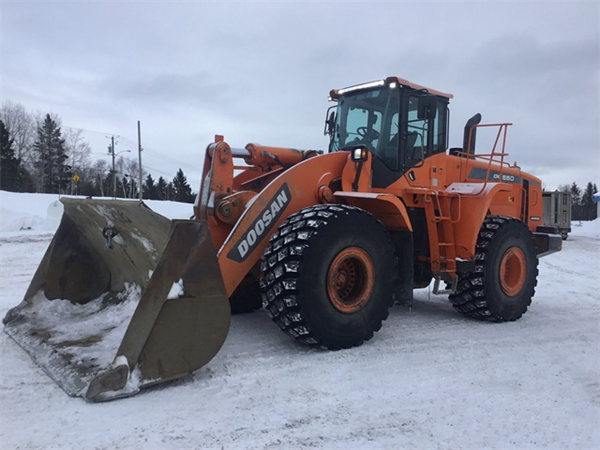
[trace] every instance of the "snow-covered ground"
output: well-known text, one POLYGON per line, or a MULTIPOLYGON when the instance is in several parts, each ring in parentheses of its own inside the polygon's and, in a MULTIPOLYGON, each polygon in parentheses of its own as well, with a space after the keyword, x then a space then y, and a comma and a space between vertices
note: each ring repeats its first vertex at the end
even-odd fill
MULTIPOLYGON (((575 225, 561 252, 541 259, 537 292, 529 311, 518 322, 502 324, 481 323, 459 316, 444 296, 434 296, 429 289, 416 291, 414 308, 395 307, 380 332, 364 346, 332 353, 306 348, 281 333, 264 311, 233 317, 230 335, 216 358, 189 378, 147 389, 134 397, 96 405, 66 395, 6 334, 0 332, 0 449, 58 448, 81 449, 198 448, 338 448, 479 449, 484 448, 599 449, 600 441, 600 220, 575 225)), ((56 196, 0 192, 0 317, 19 303, 59 221, 60 209, 55 203, 56 196)), ((149 201, 150 207, 169 217, 188 218, 192 205, 149 201)))

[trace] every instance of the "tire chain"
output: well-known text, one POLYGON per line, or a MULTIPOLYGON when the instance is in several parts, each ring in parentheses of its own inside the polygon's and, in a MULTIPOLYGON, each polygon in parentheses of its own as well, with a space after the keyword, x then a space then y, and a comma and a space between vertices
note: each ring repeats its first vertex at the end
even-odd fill
POLYGON ((270 245, 264 252, 260 268, 264 276, 260 279, 261 295, 264 307, 274 322, 287 334, 308 345, 332 349, 338 349, 318 340, 313 335, 309 326, 304 319, 296 297, 297 291, 297 276, 303 252, 309 246, 307 242, 315 232, 332 218, 356 209, 340 204, 329 204, 309 207, 293 214, 280 225, 278 229, 270 238, 270 245))
MULTIPOLYGON (((456 292, 450 295, 449 299, 455 309, 459 312, 469 317, 481 320, 495 322, 502 320, 494 316, 490 310, 485 297, 484 288, 484 266, 489 245, 495 234, 501 227, 510 221, 518 223, 525 227, 522 222, 508 216, 487 216, 483 223, 477 239, 475 259, 475 269, 459 281, 456 292)), ((538 270, 536 265, 535 283, 534 286, 537 286, 537 276, 538 270)), ((530 300, 527 306, 529 306, 532 300, 530 300)), ((532 295, 532 298, 535 292, 535 288, 532 295)))

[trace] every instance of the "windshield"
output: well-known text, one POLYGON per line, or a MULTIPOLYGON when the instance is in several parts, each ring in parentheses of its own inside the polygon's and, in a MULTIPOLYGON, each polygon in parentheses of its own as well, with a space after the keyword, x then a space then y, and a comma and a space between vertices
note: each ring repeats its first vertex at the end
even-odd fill
POLYGON ((400 89, 385 87, 380 89, 350 93, 339 98, 338 102, 335 129, 333 133, 331 151, 337 151, 344 150, 356 145, 365 145, 367 149, 379 158, 385 165, 394 170, 398 169, 399 145, 399 131, 400 89))

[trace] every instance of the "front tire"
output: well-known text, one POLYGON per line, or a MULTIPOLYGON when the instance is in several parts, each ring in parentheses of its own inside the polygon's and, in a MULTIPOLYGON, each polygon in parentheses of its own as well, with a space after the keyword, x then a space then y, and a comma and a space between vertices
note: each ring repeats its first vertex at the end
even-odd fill
POLYGON ((523 222, 509 217, 499 216, 488 216, 483 223, 477 240, 474 271, 461 278, 456 293, 448 297, 456 310, 472 318, 497 322, 513 321, 519 319, 526 311, 532 300, 537 282, 538 262, 534 241, 531 233, 523 222))
POLYGON ((261 268, 264 274, 261 283, 263 304, 276 324, 286 333, 305 343, 334 350, 356 346, 371 338, 380 328, 394 302, 397 290, 398 266, 393 243, 383 225, 372 215, 360 209, 342 205, 317 205, 302 210, 290 216, 270 239, 271 245, 265 250, 261 268))

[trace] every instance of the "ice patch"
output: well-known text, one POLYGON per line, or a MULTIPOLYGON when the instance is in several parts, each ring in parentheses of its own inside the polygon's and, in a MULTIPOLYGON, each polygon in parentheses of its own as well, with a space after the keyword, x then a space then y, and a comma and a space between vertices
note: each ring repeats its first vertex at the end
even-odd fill
POLYGON ((114 218, 113 213, 111 209, 103 205, 93 204, 92 207, 99 215, 105 218, 107 222, 106 226, 109 227, 114 227, 114 218))
MULTIPOLYGON (((152 255, 155 260, 158 258, 158 253, 152 242, 147 239, 139 234, 131 233, 131 237, 135 239, 141 243, 148 254, 152 255)), ((139 231, 136 227, 135 231, 139 233, 139 231)))

